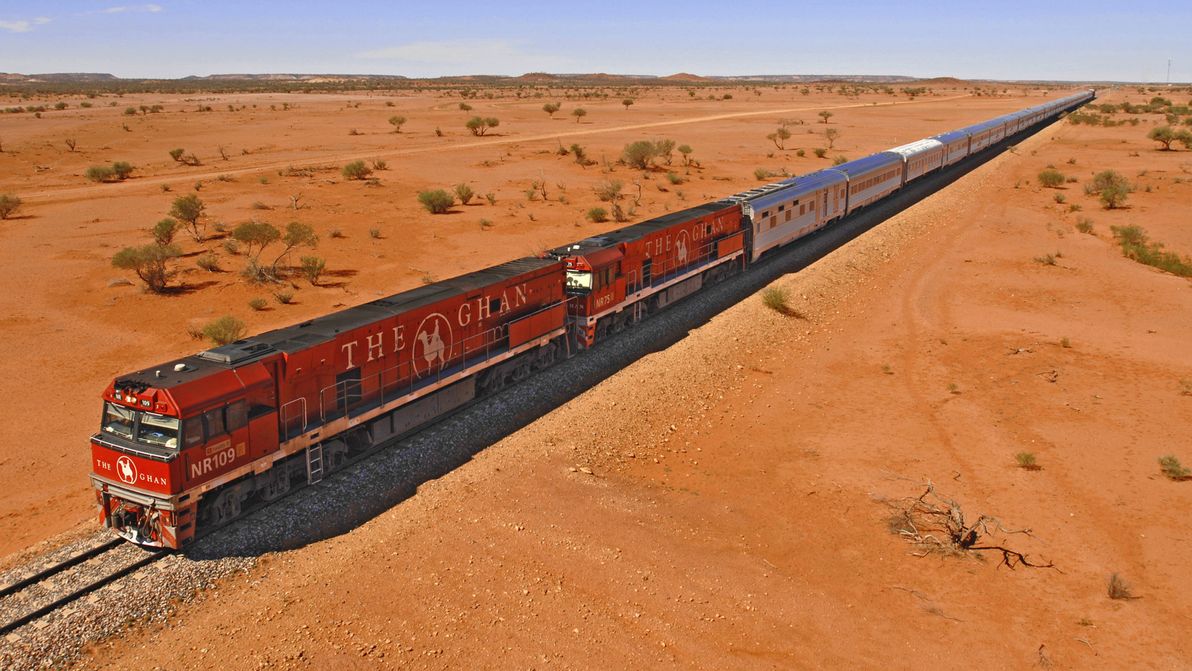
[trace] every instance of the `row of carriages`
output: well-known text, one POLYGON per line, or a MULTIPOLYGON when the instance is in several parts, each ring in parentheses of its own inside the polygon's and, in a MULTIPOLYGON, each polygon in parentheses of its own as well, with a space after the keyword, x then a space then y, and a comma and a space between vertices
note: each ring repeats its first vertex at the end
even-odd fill
POLYGON ((1091 100, 1096 94, 1090 90, 900 146, 836 166, 767 185, 734 195, 728 199, 741 205, 744 216, 752 225, 751 261, 766 252, 808 234, 881 199, 917 179, 974 155, 1038 123, 1091 100))

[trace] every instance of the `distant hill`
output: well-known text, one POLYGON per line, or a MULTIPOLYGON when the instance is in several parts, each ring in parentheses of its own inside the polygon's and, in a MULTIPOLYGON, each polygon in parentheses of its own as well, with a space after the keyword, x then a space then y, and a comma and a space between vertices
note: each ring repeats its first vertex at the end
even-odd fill
POLYGON ((94 82, 117 81, 121 79, 109 73, 56 73, 34 74, 27 75, 15 73, 0 73, 0 80, 11 82, 94 82))

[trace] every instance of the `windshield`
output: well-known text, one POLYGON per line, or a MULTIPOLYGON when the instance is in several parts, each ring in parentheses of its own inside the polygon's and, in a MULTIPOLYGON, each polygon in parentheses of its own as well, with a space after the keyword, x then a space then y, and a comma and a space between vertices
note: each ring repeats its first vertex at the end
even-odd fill
POLYGON ((137 436, 138 441, 149 444, 163 446, 169 448, 176 448, 178 443, 179 427, 179 419, 142 411, 137 436))
POLYGON ((136 411, 109 403, 105 404, 104 414, 102 422, 102 431, 112 433, 130 440, 133 438, 134 419, 136 411))
POLYGON ((592 273, 585 271, 576 271, 566 270, 565 289, 580 292, 587 292, 591 290, 592 284, 592 273))
POLYGON ((179 419, 145 411, 140 411, 106 402, 101 427, 102 432, 113 434, 128 440, 135 440, 140 443, 175 449, 178 445, 180 423, 179 419))

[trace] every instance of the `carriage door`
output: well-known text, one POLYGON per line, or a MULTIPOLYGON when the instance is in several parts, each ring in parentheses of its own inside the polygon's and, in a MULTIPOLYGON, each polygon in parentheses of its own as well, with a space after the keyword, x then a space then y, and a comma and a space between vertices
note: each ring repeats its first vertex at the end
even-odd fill
POLYGON ((831 216, 831 212, 828 207, 828 202, 829 192, 832 189, 825 189, 823 192, 822 206, 816 223, 820 224, 828 220, 831 216))

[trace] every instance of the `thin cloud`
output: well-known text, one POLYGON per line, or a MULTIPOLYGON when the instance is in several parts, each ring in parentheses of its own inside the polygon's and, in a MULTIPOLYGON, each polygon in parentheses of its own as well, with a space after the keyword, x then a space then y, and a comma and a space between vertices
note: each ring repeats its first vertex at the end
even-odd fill
POLYGON ((15 33, 20 33, 31 32, 35 26, 42 25, 49 23, 52 19, 45 17, 37 17, 30 20, 16 20, 12 21, 0 20, 0 29, 15 33))
POLYGON ((157 4, 150 3, 150 4, 123 6, 114 6, 94 11, 88 13, 95 14, 115 14, 139 12, 152 13, 157 13, 163 11, 163 7, 157 4))

